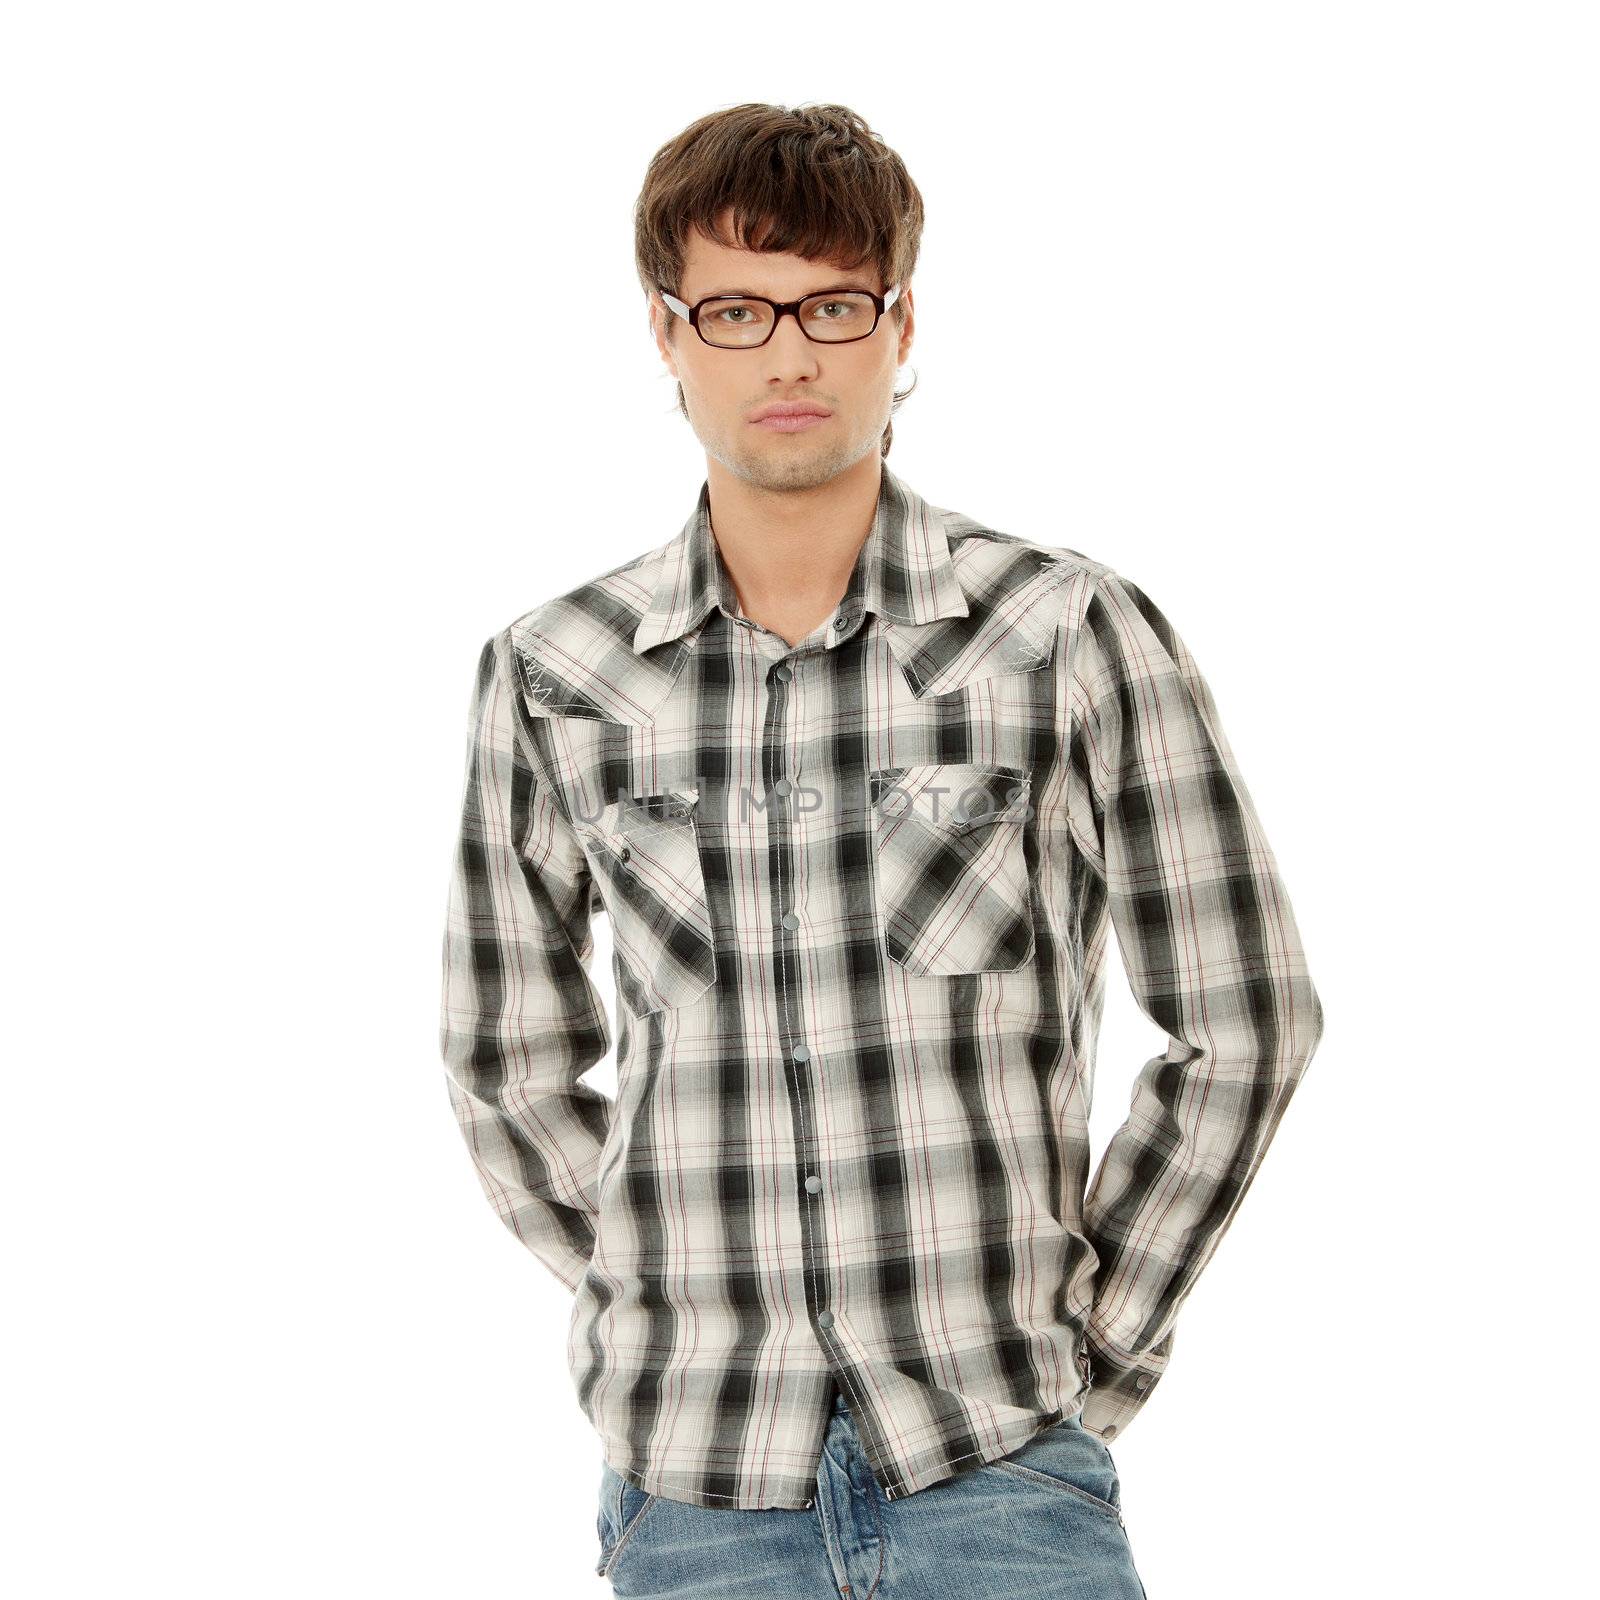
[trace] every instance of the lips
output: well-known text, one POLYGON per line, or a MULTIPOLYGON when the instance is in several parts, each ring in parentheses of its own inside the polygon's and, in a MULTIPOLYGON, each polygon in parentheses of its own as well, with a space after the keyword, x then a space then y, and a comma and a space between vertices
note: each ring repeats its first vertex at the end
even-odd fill
POLYGON ((780 403, 761 408, 749 418, 753 422, 758 422, 799 417, 815 417, 820 418, 832 415, 828 409, 812 403, 800 403, 788 404, 780 403))
POLYGON ((789 433, 808 431, 820 426, 827 416, 813 412, 770 414, 755 421, 751 424, 762 431, 789 433))

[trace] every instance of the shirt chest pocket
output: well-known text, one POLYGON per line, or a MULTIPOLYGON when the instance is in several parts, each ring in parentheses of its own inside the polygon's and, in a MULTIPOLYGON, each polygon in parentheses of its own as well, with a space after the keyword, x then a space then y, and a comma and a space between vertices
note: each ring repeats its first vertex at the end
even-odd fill
POLYGON ((1029 815, 1030 774, 1020 769, 985 764, 941 763, 884 768, 869 774, 879 927, 887 957, 915 975, 942 975, 1014 970, 1033 960, 1034 930, 1024 828, 1029 815))
POLYGON ((574 821, 611 920, 619 989, 631 1010, 641 1015, 683 1007, 701 997, 716 980, 715 942, 703 872, 696 816, 698 789, 688 788, 657 795, 619 799, 605 806, 595 818, 574 821))

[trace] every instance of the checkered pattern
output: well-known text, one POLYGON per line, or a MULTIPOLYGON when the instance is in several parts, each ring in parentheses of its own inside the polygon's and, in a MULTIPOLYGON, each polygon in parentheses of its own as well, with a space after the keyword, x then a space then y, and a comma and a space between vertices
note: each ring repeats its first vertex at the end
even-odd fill
POLYGON ((796 647, 742 614, 711 532, 708 484, 675 538, 518 618, 483 644, 472 703, 464 795, 443 954, 442 1043, 449 1093, 484 1188, 507 1227, 574 1293, 568 1350, 576 1392, 614 1470, 641 1489, 701 1506, 800 1508, 809 1505, 835 1384, 849 1401, 882 1492, 894 1499, 1008 1454, 1066 1415, 1110 1440, 1146 1402, 1170 1361, 1176 1315, 1232 1220, 1319 1039, 1323 1021, 1285 889, 1195 660, 1139 587, 1083 553, 1011 536, 927 503, 885 466, 874 521, 838 608, 796 647), (1110 933, 1140 1006, 1167 1036, 1091 1179, 1087 1124, 1110 933), (612 926, 618 1087, 614 1101, 580 1080, 613 1044, 592 961, 592 917, 602 911, 612 926))

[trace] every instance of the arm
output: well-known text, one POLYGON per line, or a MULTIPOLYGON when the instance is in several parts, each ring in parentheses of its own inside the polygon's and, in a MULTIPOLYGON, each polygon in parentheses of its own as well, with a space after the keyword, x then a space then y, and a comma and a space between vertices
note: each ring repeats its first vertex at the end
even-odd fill
POLYGON ((443 947, 441 1042, 449 1095, 484 1190, 504 1223, 568 1288, 576 1291, 594 1248, 597 1168, 612 1109, 610 1099, 578 1081, 611 1047, 605 1013, 588 971, 592 883, 585 857, 545 776, 537 769, 529 719, 518 698, 503 633, 482 647, 472 705, 464 790, 443 947))
POLYGON ((1093 1377, 1083 1425, 1107 1437, 1125 1428, 1151 1393, 1170 1357, 1176 1314, 1234 1217, 1322 1033, 1322 1010, 1309 976, 1290 904, 1209 691, 1183 642, 1156 606, 1129 580, 1107 572, 1089 599, 1074 661, 1074 698, 1081 746, 1073 752, 1072 834, 1099 883, 1139 1007, 1170 1037, 1167 1050, 1144 1065, 1134 1088, 1131 1112, 1104 1152, 1086 1197, 1085 1226, 1100 1262, 1088 1332, 1093 1377))

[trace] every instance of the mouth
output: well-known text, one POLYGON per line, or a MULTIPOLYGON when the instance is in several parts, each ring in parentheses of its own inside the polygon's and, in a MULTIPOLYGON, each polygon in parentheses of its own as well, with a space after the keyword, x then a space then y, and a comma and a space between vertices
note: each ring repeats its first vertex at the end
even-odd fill
POLYGON ((750 425, 771 431, 789 433, 804 431, 825 422, 830 419, 832 413, 821 413, 809 410, 802 412, 774 412, 754 420, 750 425))

